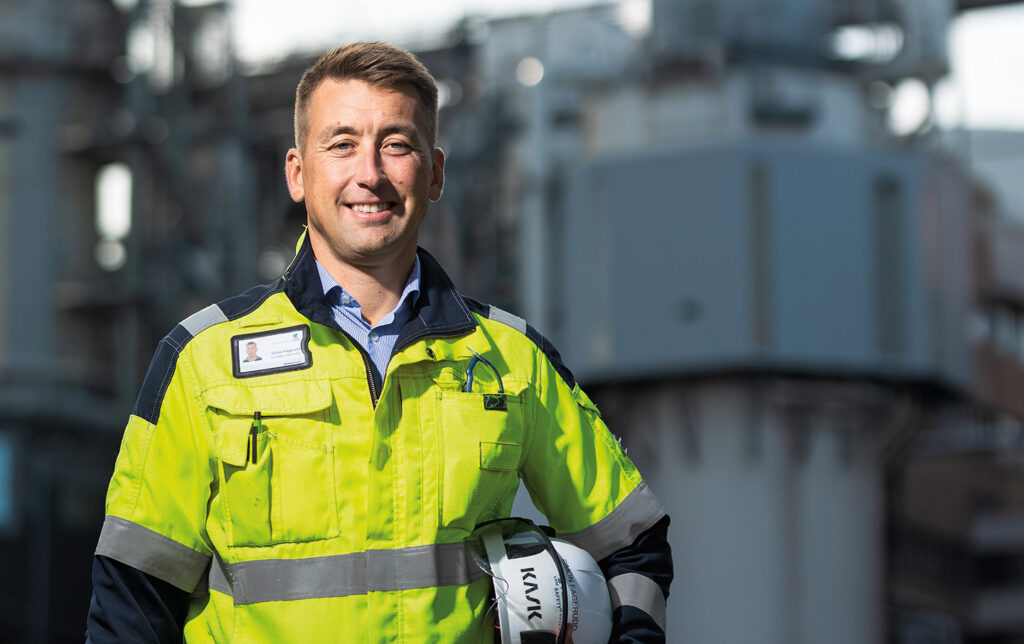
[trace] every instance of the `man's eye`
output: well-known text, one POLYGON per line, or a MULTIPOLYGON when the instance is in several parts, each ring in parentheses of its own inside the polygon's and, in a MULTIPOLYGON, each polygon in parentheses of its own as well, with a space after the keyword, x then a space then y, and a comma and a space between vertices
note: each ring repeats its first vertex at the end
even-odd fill
POLYGON ((349 150, 353 147, 351 143, 342 141, 344 142, 339 142, 332 145, 329 149, 336 150, 345 151, 349 150))
POLYGON ((412 147, 407 143, 400 141, 393 141, 385 144, 385 150, 392 152, 404 152, 411 151, 412 147))

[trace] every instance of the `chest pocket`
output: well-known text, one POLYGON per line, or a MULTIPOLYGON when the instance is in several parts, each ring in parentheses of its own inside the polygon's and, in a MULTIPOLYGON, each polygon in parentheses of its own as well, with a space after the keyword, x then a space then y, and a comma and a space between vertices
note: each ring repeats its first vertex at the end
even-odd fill
POLYGON ((499 401, 494 394, 442 391, 437 394, 438 446, 440 474, 439 499, 439 525, 443 528, 457 528, 469 531, 480 521, 492 518, 503 502, 510 501, 518 486, 518 469, 522 458, 524 437, 522 396, 506 392, 499 401))
POLYGON ((335 494, 331 414, 332 398, 329 382, 302 382, 243 388, 234 386, 211 389, 204 394, 214 431, 220 483, 222 509, 229 546, 255 546, 326 539, 338 535, 338 515, 335 494))

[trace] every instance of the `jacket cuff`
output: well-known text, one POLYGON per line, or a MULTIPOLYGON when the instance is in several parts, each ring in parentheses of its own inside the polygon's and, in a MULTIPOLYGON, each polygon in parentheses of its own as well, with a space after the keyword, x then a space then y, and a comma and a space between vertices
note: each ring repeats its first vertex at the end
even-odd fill
POLYGON ((105 519, 95 553, 123 563, 164 581, 186 592, 192 592, 206 571, 211 559, 209 555, 198 552, 155 531, 119 517, 108 515, 105 519))

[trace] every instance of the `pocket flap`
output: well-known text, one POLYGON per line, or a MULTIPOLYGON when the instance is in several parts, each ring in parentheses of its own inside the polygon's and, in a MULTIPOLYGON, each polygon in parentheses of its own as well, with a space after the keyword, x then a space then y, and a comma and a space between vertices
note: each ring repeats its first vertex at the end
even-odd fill
POLYGON ((248 328, 253 327, 275 325, 281 323, 282 317, 280 313, 268 313, 256 316, 252 314, 244 316, 238 320, 238 328, 248 328))
POLYGON ((217 454, 222 462, 238 467, 245 467, 248 461, 250 442, 250 432, 252 424, 252 419, 224 419, 219 425, 217 432, 217 454))
POLYGON ((297 415, 313 413, 330 407, 332 400, 331 388, 328 382, 304 380, 300 381, 253 386, 225 385, 210 388, 202 394, 207 405, 235 415, 252 416, 253 412, 260 411, 264 416, 275 415, 297 415))
POLYGON ((514 471, 518 469, 522 448, 520 444, 480 441, 480 468, 485 470, 502 471, 514 471))

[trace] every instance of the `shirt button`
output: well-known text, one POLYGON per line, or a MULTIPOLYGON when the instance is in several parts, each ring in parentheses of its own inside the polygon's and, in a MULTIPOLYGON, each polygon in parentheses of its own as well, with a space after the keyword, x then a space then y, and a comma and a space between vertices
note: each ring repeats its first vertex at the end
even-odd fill
POLYGON ((352 298, 347 294, 343 294, 341 298, 341 303, 346 306, 350 305, 352 301, 352 298))
POLYGON ((369 334, 369 338, 371 342, 375 342, 378 340, 379 336, 377 332, 375 331, 374 331, 369 334))

